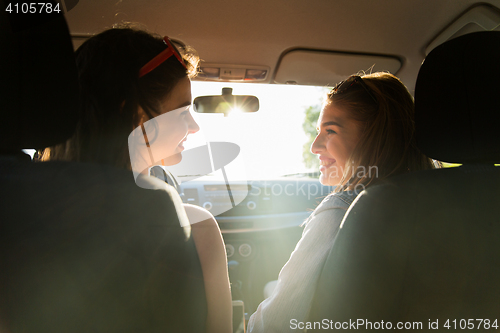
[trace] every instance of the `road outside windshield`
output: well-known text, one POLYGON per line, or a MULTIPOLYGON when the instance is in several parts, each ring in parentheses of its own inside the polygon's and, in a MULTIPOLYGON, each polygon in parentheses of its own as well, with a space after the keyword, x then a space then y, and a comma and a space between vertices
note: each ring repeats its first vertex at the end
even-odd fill
POLYGON ((209 95, 220 95, 223 87, 233 88, 233 95, 254 95, 258 97, 260 102, 260 110, 255 113, 232 113, 225 117, 221 114, 195 114, 195 118, 201 128, 200 132, 190 135, 185 145, 186 150, 200 145, 208 141, 224 141, 238 144, 241 149, 237 169, 243 171, 236 177, 248 179, 267 179, 284 175, 305 173, 318 170, 314 167, 306 166, 303 155, 304 145, 311 139, 304 131, 303 126, 307 109, 312 106, 314 111, 318 111, 328 89, 324 87, 256 84, 205 82, 192 81, 192 88, 193 99, 198 96, 209 95))

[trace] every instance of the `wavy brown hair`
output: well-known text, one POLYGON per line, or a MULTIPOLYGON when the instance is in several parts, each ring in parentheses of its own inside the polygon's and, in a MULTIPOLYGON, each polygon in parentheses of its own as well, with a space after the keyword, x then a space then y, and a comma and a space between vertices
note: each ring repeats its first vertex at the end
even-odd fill
POLYGON ((366 90, 360 83, 356 83, 341 93, 330 92, 326 101, 327 105, 333 104, 346 111, 348 117, 361 123, 363 127, 361 136, 356 146, 347 161, 340 184, 336 187, 335 192, 346 190, 355 190, 360 184, 364 187, 375 183, 388 177, 414 171, 432 169, 440 165, 427 157, 417 148, 415 134, 414 111, 414 103, 413 98, 405 86, 398 78, 384 71, 360 76, 376 100, 376 103, 366 90))
POLYGON ((95 35, 83 43, 76 52, 76 57, 80 86, 80 101, 79 120, 74 135, 64 143, 47 149, 43 153, 42 160, 62 160, 100 163, 127 169, 131 169, 128 148, 128 136, 140 123, 139 107, 141 107, 150 119, 159 114, 161 101, 166 98, 181 79, 186 77, 190 78, 196 76, 199 59, 194 50, 188 47, 179 48, 187 68, 187 70, 173 55, 149 73, 139 78, 139 69, 166 48, 163 37, 129 26, 118 26, 95 35))

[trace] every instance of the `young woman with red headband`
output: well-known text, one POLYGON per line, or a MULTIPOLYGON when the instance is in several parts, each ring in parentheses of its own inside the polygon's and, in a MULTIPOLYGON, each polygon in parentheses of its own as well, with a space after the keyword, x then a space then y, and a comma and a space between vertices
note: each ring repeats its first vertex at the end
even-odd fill
MULTIPOLYGON (((144 31, 127 27, 117 27, 103 32, 87 40, 76 52, 77 63, 81 88, 81 101, 80 114, 76 132, 66 143, 47 149, 43 154, 42 160, 65 160, 106 164, 116 167, 132 170, 131 159, 129 155, 128 138, 133 130, 158 116, 169 115, 169 121, 161 128, 167 139, 163 146, 164 152, 164 165, 172 165, 178 163, 182 158, 183 143, 189 135, 200 130, 188 108, 192 101, 190 79, 197 74, 198 57, 187 47, 181 54, 167 37, 154 36, 144 31)), ((191 234, 195 242, 203 272, 208 308, 206 327, 208 332, 232 332, 232 306, 225 249, 220 230, 213 216, 207 211, 197 206, 185 205, 185 210, 191 222, 199 222, 191 225, 191 234)))

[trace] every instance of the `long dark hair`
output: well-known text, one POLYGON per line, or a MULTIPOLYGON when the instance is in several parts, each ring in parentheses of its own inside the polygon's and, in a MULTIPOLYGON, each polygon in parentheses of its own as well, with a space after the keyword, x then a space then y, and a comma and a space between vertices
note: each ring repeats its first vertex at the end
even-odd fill
POLYGON ((79 121, 74 135, 67 142, 45 150, 42 160, 64 160, 100 163, 130 169, 127 141, 128 136, 140 123, 139 107, 141 107, 150 119, 159 113, 160 103, 167 96, 182 78, 195 76, 199 60, 194 50, 187 47, 179 48, 187 69, 173 56, 166 60, 152 71, 140 78, 138 74, 141 67, 167 48, 161 36, 154 35, 142 30, 120 26, 103 32, 90 38, 81 45, 76 52, 76 58, 81 89, 79 121))

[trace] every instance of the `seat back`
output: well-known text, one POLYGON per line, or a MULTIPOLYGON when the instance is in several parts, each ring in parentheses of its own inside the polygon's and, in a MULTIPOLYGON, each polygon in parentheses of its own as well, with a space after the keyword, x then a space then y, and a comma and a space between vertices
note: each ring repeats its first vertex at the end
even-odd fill
POLYGON ((496 320, 500 311, 500 241, 500 169, 493 164, 500 162, 500 133, 497 128, 500 121, 500 101, 498 97, 500 68, 500 32, 486 32, 466 35, 447 42, 433 50, 424 61, 417 80, 415 95, 416 107, 416 128, 419 147, 428 156, 442 161, 465 164, 456 168, 421 171, 395 177, 362 192, 347 213, 320 277, 309 320, 320 322, 325 318, 332 320, 333 324, 359 320, 357 328, 363 330, 381 329, 382 321, 394 329, 399 325, 424 330, 453 328, 484 329, 496 320), (477 318, 490 320, 482 322, 477 318))
MULTIPOLYGON (((71 42, 66 23, 61 13, 27 15, 4 12, 0 16, 0 43, 2 47, 0 54, 0 65, 2 69, 0 84, 2 121, 0 125, 0 153, 27 148, 43 148, 67 140, 72 134, 77 122, 78 90, 77 71, 71 42)), ((1 0, 2 6, 6 6, 5 1, 1 0)))
POLYGON ((78 92, 77 72, 69 32, 63 15, 38 16, 29 14, 29 20, 1 11, 0 16, 1 71, 0 84, 0 110, 2 119, 0 139, 0 332, 204 332, 206 317, 206 302, 201 268, 193 240, 188 237, 189 229, 180 225, 188 224, 179 195, 169 186, 155 179, 143 178, 156 190, 145 190, 136 185, 131 172, 106 166, 81 163, 55 162, 34 163, 20 148, 41 148, 62 142, 71 136, 77 120, 78 92))

